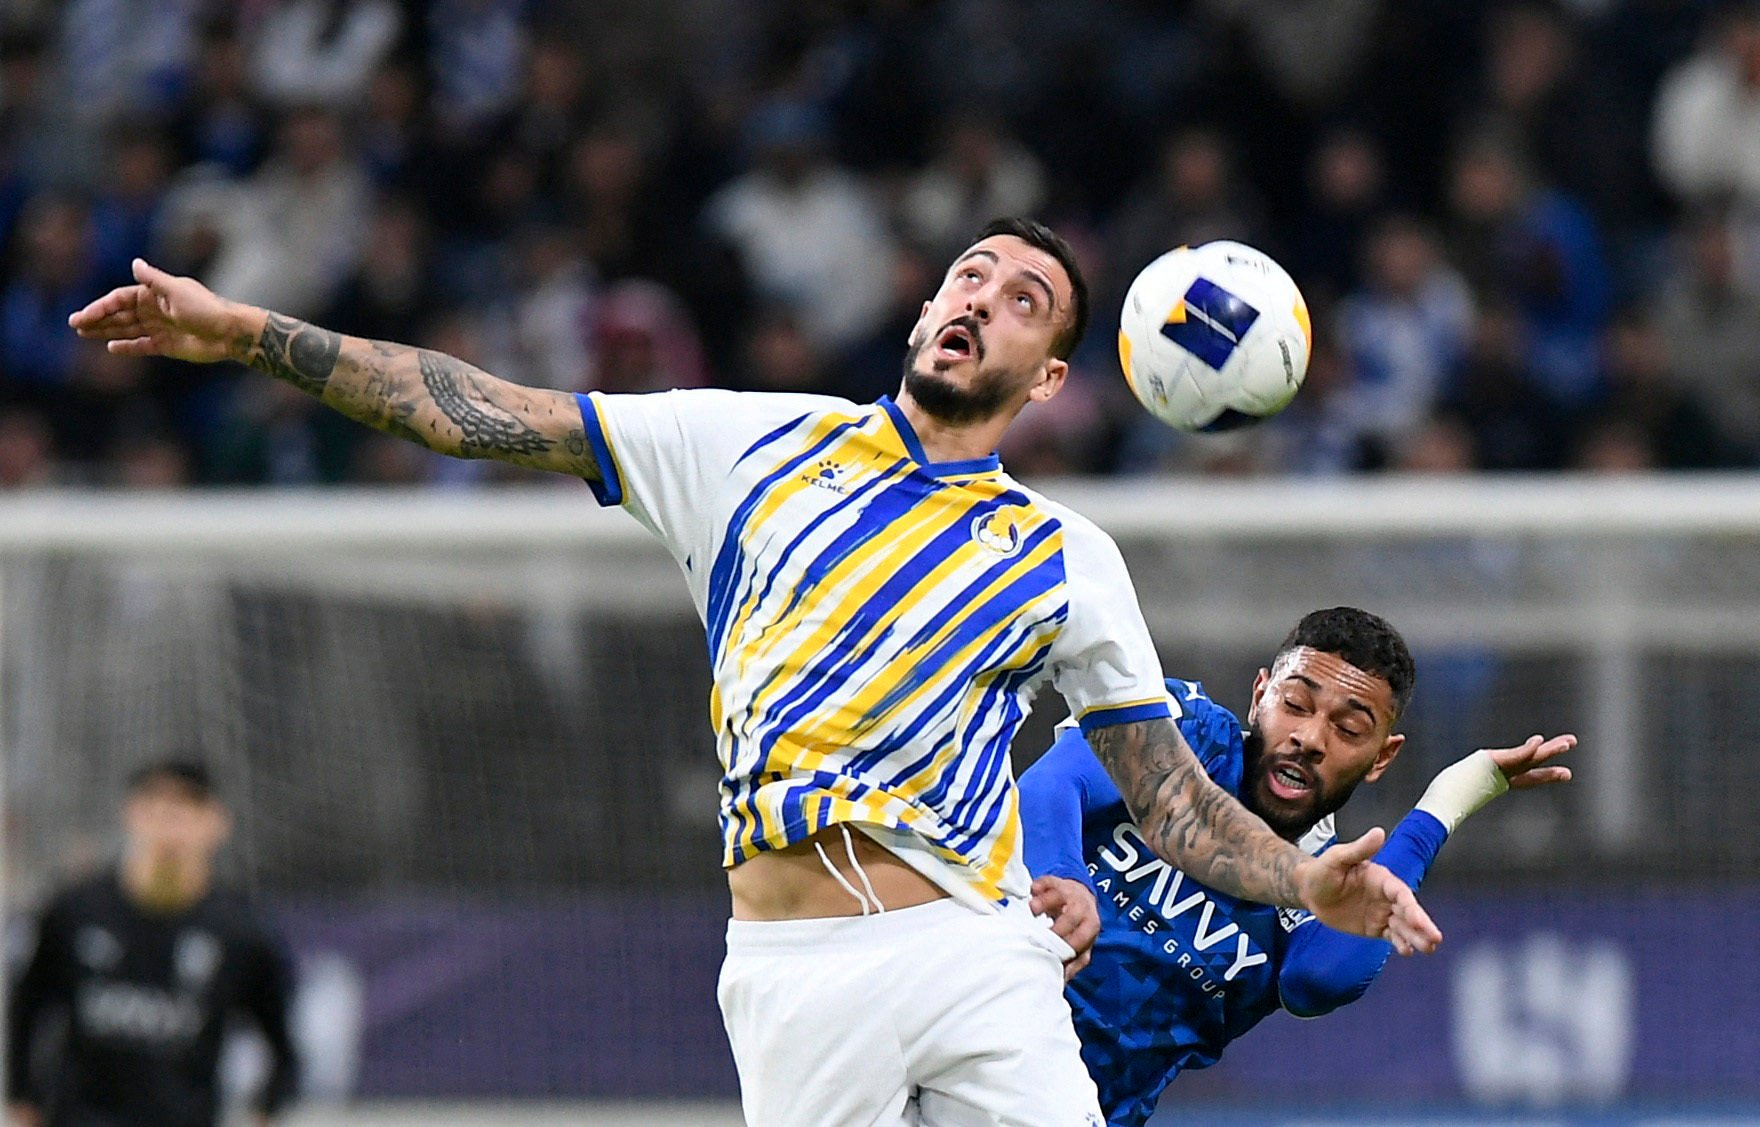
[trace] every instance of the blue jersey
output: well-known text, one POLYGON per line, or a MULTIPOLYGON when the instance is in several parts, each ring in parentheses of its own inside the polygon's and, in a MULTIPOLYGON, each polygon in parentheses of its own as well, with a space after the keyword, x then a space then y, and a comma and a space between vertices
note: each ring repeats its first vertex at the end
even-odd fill
MULTIPOLYGON (((1074 977, 1067 991, 1084 1056, 1111 1125, 1127 1127, 1147 1121, 1161 1092, 1181 1070, 1214 1064, 1226 1045, 1278 1008, 1313 1017, 1360 997, 1392 952, 1390 944, 1334 932, 1301 911, 1242 901, 1204 885, 1156 857, 1135 826, 1119 792, 1076 728, 1069 728, 1020 781, 1027 861, 1031 874, 1081 878, 1095 890, 1102 926, 1089 966, 1074 977)), ((1214 782, 1238 798, 1244 765, 1243 733, 1235 716, 1209 699, 1199 683, 1169 680, 1181 732, 1214 782)), ((1416 888, 1446 835, 1440 821, 1414 810, 1390 836, 1377 859, 1416 888)), ((1312 853, 1325 848, 1332 840, 1329 818, 1301 843, 1312 853)))

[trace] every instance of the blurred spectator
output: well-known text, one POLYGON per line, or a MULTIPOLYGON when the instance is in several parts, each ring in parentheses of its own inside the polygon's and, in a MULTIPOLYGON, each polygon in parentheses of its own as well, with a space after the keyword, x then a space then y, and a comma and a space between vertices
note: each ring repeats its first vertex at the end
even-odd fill
POLYGON ((1682 229, 1678 247, 1679 267, 1658 300, 1658 324, 1665 346, 1668 369, 1674 384, 1713 406, 1728 436, 1749 453, 1760 452, 1760 296, 1741 285, 1736 275, 1734 233, 1726 218, 1707 212, 1682 229))
POLYGON ((188 451, 166 435, 153 434, 138 436, 124 443, 117 454, 118 475, 115 484, 131 489, 175 489, 189 486, 193 481, 188 451))
POLYGON ((1705 400, 1672 380, 1669 370, 1668 344, 1658 324, 1641 309, 1633 309, 1616 318, 1606 333, 1604 351, 1609 397, 1575 428, 1592 436, 1617 423, 1620 430, 1636 432, 1648 452, 1648 461, 1661 468, 1684 470, 1714 469, 1752 462, 1755 450, 1736 450, 1724 435, 1705 400))
POLYGON ((1464 353, 1472 320, 1473 302, 1461 277, 1442 258, 1436 239, 1428 229, 1409 218, 1397 217, 1384 221, 1371 237, 1367 251, 1367 286, 1341 303, 1337 318, 1339 338, 1351 379, 1344 396, 1353 428, 1377 453, 1367 455, 1371 464, 1383 458, 1427 423, 1464 353))
POLYGON ((1327 305, 1360 287, 1360 249, 1377 219, 1388 209, 1385 158, 1380 146, 1365 130, 1342 127, 1325 135, 1316 149, 1309 175, 1308 211, 1299 220, 1287 265, 1311 305, 1327 305))
POLYGON ((1658 90, 1653 119, 1652 144, 1656 167, 1665 184, 1685 202, 1712 203, 1733 199, 1750 206, 1760 206, 1760 6, 1748 0, 1724 4, 1699 49, 1668 72, 1658 90))
POLYGON ((1097 460, 1097 448, 1106 437, 1107 419, 1094 374, 1072 369, 1062 391, 1049 402, 1030 405, 1005 435, 998 452, 1011 475, 1032 480, 1091 472, 1097 460))
POLYGON ((1308 369, 1301 391, 1288 407, 1257 431, 1244 432, 1265 444, 1267 469, 1298 475, 1332 475, 1363 469, 1364 455, 1362 440, 1350 415, 1349 375, 1327 318, 1317 317, 1313 324, 1315 334, 1308 369))
POLYGON ((407 188, 418 164, 423 141, 419 131, 422 93, 417 68, 409 59, 393 58, 379 68, 367 85, 364 111, 356 128, 360 151, 374 183, 382 188, 407 188))
POLYGON ((1162 142, 1159 161, 1122 207, 1114 223, 1110 256, 1118 300, 1137 271, 1163 253, 1180 245, 1196 245, 1218 239, 1232 239, 1257 245, 1263 241, 1260 214, 1250 187, 1236 181, 1232 160, 1223 137, 1213 130, 1200 128, 1179 131, 1162 142))
POLYGON ((213 289, 233 299, 272 308, 292 316, 308 318, 318 314, 357 262, 369 207, 369 186, 358 156, 349 150, 339 117, 326 110, 308 107, 291 112, 281 127, 279 148, 269 161, 212 216, 219 238, 219 249, 205 280, 213 289))
POLYGON ((581 254, 575 232, 557 225, 534 225, 518 238, 518 272, 520 283, 514 305, 512 323, 518 371, 506 374, 531 385, 569 390, 585 390, 592 366, 588 343, 594 301, 592 268, 581 254))
POLYGON ((1578 30, 1565 13, 1552 4, 1526 0, 1492 14, 1479 125, 1504 131, 1515 148, 1534 157, 1537 176, 1592 207, 1602 222, 1625 228, 1645 209, 1647 180, 1644 174, 1643 111, 1628 88, 1626 76, 1583 50, 1578 30))
POLYGON ((937 290, 951 259, 929 255, 919 247, 902 245, 891 270, 891 295, 888 312, 879 326, 850 350, 830 374, 827 391, 858 403, 872 402, 881 395, 896 395, 902 381, 904 360, 910 336, 921 315, 925 299, 937 290))
POLYGON ((67 384, 80 342, 67 329, 67 316, 97 295, 95 241, 89 210, 83 202, 67 194, 43 193, 30 200, 21 218, 17 272, 0 297, 0 368, 9 394, 27 389, 32 396, 47 397, 67 384))
POLYGON ((149 257, 175 157, 168 142, 157 130, 140 123, 127 123, 114 128, 108 162, 109 172, 100 183, 100 191, 92 209, 97 277, 102 286, 125 284, 132 280, 130 264, 135 257, 149 257))
POLYGON ((824 391, 824 361, 811 337, 792 310, 785 307, 772 307, 758 317, 749 335, 745 353, 745 363, 740 382, 742 389, 754 391, 820 393, 824 391))
POLYGON ((1260 60, 1262 74, 1279 86, 1286 97, 1311 109, 1324 109, 1337 99, 1368 52, 1383 6, 1383 0, 1206 0, 1201 6, 1214 16, 1239 26, 1260 60))
POLYGON ((1658 467, 1658 457, 1650 436, 1642 425, 1635 420, 1616 415, 1598 417, 1579 437, 1572 468, 1598 474, 1622 475, 1652 471, 1658 467))
POLYGON ((495 130, 496 136, 536 158, 545 194, 556 195, 564 178, 564 165, 570 143, 588 118, 590 106, 586 62, 577 44, 553 35, 534 41, 526 57, 523 94, 506 121, 495 130))
POLYGON ((964 249, 973 233, 996 216, 1037 214, 1045 199, 1045 176, 1037 160, 1009 134, 998 120, 980 113, 957 116, 945 130, 935 160, 910 180, 900 207, 906 235, 926 248, 933 257, 950 259, 964 249))
POLYGON ((875 196, 861 180, 827 160, 828 124, 822 113, 809 106, 776 102, 761 106, 747 125, 754 167, 725 186, 710 202, 705 215, 710 229, 738 248, 755 287, 766 300, 791 307, 817 348, 839 351, 871 332, 885 315, 894 245, 875 196))
POLYGON ((251 172, 267 143, 263 114, 249 87, 249 48, 235 23, 226 19, 213 19, 200 30, 191 91, 172 120, 172 130, 185 163, 212 165, 227 176, 238 177, 251 172))
POLYGON ((1560 468, 1568 454, 1558 441, 1568 417, 1537 389, 1535 377, 1529 366, 1524 322, 1508 305, 1496 304, 1482 308, 1474 322, 1467 357, 1446 404, 1450 413, 1467 425, 1474 439, 1475 461, 1484 469, 1496 471, 1527 471, 1560 468))
POLYGON ((359 104, 377 68, 395 44, 402 29, 402 13, 394 0, 278 0, 258 29, 252 72, 258 90, 267 101, 282 107, 323 105, 340 110, 359 104))
POLYGON ((200 0, 154 0, 150 4, 131 0, 66 0, 59 17, 60 96, 71 118, 94 130, 93 139, 120 114, 151 115, 163 112, 182 93, 195 42, 200 0))
POLYGON ((1611 302, 1611 281, 1596 224, 1575 200, 1540 183, 1506 136, 1494 132, 1470 136, 1456 156, 1450 188, 1455 220, 1453 251, 1478 295, 1504 294, 1523 319, 1530 350, 1529 364, 1542 391, 1562 405, 1573 408, 1593 400, 1598 393, 1597 341, 1611 302))
POLYGON ((414 339, 435 301, 429 266, 428 228, 417 206, 405 197, 382 200, 371 215, 358 267, 338 291, 321 323, 337 331, 370 339, 405 341, 414 339))
POLYGON ((41 416, 31 411, 0 408, 0 490, 16 490, 57 484, 56 453, 52 431, 41 416))
POLYGON ((454 140, 464 138, 512 107, 520 92, 527 41, 524 0, 434 0, 427 8, 428 58, 433 110, 444 135, 454 140))
POLYGON ((596 364, 591 387, 608 392, 642 392, 706 386, 710 374, 687 310, 673 293, 654 281, 632 279, 613 284, 604 291, 597 304, 594 333, 596 364))
POLYGON ((1424 421, 1419 427, 1403 436, 1397 445, 1391 469, 1404 473, 1429 474, 1464 474, 1480 468, 1475 453, 1472 433, 1465 422, 1451 413, 1441 413, 1424 421))

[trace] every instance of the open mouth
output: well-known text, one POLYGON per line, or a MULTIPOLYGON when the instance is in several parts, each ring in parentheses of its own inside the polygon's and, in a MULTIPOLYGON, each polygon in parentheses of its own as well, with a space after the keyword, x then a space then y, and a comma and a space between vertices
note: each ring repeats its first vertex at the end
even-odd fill
POLYGON ((1282 763, 1272 768, 1266 775, 1267 786, 1275 797, 1287 801, 1300 800, 1312 792, 1314 783, 1311 774, 1293 763, 1282 763))
POLYGON ((956 362, 972 358, 977 351, 975 339, 969 330, 959 325, 953 325, 943 330, 936 342, 935 353, 938 359, 949 362, 956 362))

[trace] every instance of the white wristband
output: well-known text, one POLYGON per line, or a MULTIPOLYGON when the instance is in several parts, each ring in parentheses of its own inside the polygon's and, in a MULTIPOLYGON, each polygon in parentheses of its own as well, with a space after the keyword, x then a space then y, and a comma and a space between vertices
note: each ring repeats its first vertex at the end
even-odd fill
POLYGON ((1509 789, 1508 781, 1487 750, 1482 749, 1447 767, 1435 777, 1415 807, 1436 817, 1450 834, 1467 818, 1509 789))

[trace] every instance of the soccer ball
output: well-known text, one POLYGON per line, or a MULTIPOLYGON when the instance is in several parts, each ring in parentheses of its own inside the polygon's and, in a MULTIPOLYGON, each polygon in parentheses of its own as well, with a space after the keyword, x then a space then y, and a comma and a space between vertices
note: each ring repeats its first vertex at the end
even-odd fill
POLYGON ((1298 288, 1284 269, 1264 253, 1237 242, 1219 241, 1166 253, 1143 269, 1130 286, 1122 310, 1118 342, 1121 367, 1135 397, 1158 419, 1179 430, 1217 432, 1253 424, 1278 412, 1293 399, 1306 373, 1312 342, 1309 314, 1298 288))

